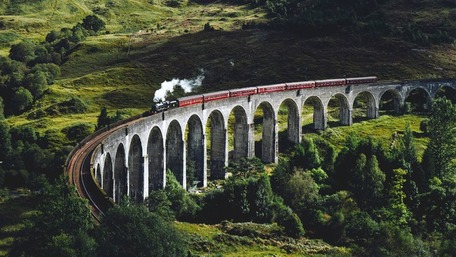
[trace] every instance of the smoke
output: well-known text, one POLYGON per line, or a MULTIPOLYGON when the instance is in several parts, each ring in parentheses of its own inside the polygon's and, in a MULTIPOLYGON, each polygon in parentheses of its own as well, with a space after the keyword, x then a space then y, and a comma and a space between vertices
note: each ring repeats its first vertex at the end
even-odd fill
POLYGON ((161 83, 161 87, 159 90, 155 91, 154 97, 154 101, 157 102, 163 101, 167 100, 165 98, 168 93, 172 93, 177 85, 178 85, 183 89, 185 93, 189 93, 190 92, 194 89, 200 86, 201 86, 203 79, 205 78, 204 73, 205 71, 202 69, 200 69, 200 73, 196 78, 192 79, 180 79, 174 78, 170 81, 165 81, 161 83))

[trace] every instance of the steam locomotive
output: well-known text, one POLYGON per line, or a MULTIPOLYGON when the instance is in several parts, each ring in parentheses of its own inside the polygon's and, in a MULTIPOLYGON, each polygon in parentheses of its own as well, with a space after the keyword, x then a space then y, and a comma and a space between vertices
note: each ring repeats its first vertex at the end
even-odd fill
POLYGON ((149 112, 145 113, 146 115, 150 115, 168 110, 174 108, 204 103, 217 100, 234 97, 241 97, 267 93, 285 91, 305 89, 314 88, 334 86, 352 85, 369 83, 373 83, 377 82, 377 76, 369 76, 367 77, 344 78, 321 80, 297 82, 268 85, 253 87, 243 88, 221 91, 198 95, 188 96, 173 100, 165 101, 153 104, 149 112))

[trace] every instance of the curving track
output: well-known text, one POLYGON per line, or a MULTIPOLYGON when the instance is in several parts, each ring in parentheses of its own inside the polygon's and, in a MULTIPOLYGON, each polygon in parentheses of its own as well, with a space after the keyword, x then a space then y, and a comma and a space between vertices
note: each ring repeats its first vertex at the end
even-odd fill
POLYGON ((108 209, 115 205, 113 202, 100 187, 93 176, 90 160, 93 151, 108 135, 133 123, 140 119, 142 115, 137 115, 99 130, 82 141, 70 152, 65 164, 65 172, 69 175, 70 184, 75 185, 77 192, 79 196, 88 199, 91 209, 91 215, 98 224, 101 218, 108 209))

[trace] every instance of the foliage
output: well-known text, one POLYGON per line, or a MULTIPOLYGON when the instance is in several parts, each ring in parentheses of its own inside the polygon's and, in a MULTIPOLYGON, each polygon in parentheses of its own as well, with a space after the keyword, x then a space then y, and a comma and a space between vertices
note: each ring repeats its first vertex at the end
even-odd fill
POLYGON ((99 129, 121 120, 122 118, 121 113, 118 111, 117 111, 115 116, 110 116, 109 117, 108 112, 106 107, 102 107, 100 111, 100 113, 97 119, 97 124, 96 129, 99 129))
POLYGON ((11 102, 14 103, 12 110, 13 113, 18 114, 30 108, 33 102, 33 97, 29 90, 23 87, 19 87, 18 89, 14 91, 12 97, 11 102))
POLYGON ((227 172, 236 177, 241 177, 245 178, 249 177, 253 175, 261 174, 264 170, 264 165, 259 158, 255 157, 251 158, 243 158, 238 162, 230 162, 228 167, 225 167, 226 172, 227 172))
MULTIPOLYGON (((0 89, 0 95, 4 100, 5 107, 4 112, 7 116, 13 114, 20 114, 29 108, 33 102, 41 98, 48 88, 48 86, 53 84, 55 80, 60 74, 60 65, 64 62, 67 54, 81 41, 88 35, 88 32, 82 25, 78 24, 71 29, 67 28, 62 28, 59 32, 55 31, 51 31, 46 37, 46 41, 39 43, 30 40, 26 40, 13 45, 10 49, 9 57, 1 57, 0 75, 2 86, 0 89)), ((93 16, 87 16, 83 23, 92 31, 97 31, 104 27, 104 22, 93 16)))
POLYGON ((0 97, 0 120, 4 119, 4 108, 3 99, 4 98, 0 97))
POLYGON ((95 241, 87 234, 93 225, 91 221, 90 210, 89 211, 87 200, 80 198, 76 193, 75 189, 67 184, 68 178, 61 176, 54 185, 43 184, 43 194, 40 199, 41 204, 37 205, 37 214, 31 217, 27 227, 21 239, 15 242, 10 256, 94 256, 96 247, 95 241))
POLYGON ((441 242, 439 254, 439 256, 449 257, 450 256, 455 256, 456 254, 456 246, 454 242, 456 242, 456 227, 452 227, 448 229, 447 233, 445 233, 441 242))
POLYGON ((202 210, 199 216, 206 217, 204 222, 215 223, 225 220, 232 220, 237 222, 248 221, 252 221, 262 223, 270 222, 274 214, 274 194, 272 190, 269 178, 266 174, 262 174, 257 177, 244 178, 242 177, 230 177, 225 183, 222 189, 214 190, 210 191, 204 196, 202 210))
POLYGON ((424 219, 427 225, 427 229, 430 231, 446 232, 450 228, 456 224, 456 179, 454 176, 450 178, 445 178, 441 180, 436 177, 432 178, 429 182, 429 191, 428 191, 422 195, 422 207, 425 214, 424 219))
POLYGON ((70 141, 74 143, 82 141, 85 138, 94 132, 94 128, 92 124, 86 123, 78 123, 62 129, 62 131, 70 141))
POLYGON ((105 28, 105 24, 103 20, 101 20, 98 16, 94 15, 89 15, 85 17, 82 22, 82 27, 89 31, 98 32, 103 29, 105 28))
POLYGON ((369 240, 364 248, 355 255, 362 256, 410 256, 431 256, 429 249, 425 246, 419 238, 414 238, 410 231, 393 225, 389 223, 380 223, 378 227, 378 232, 369 240))
POLYGON ((304 235, 304 229, 301 221, 297 214, 289 207, 284 204, 280 199, 276 199, 273 207, 274 209, 274 216, 273 220, 279 225, 283 227, 286 234, 291 237, 298 238, 304 235))
POLYGON ((177 180, 172 172, 169 169, 166 173, 166 185, 164 189, 158 190, 150 193, 150 197, 146 200, 146 204, 149 210, 161 216, 166 219, 191 220, 195 219, 195 214, 199 211, 199 207, 193 198, 191 198, 177 180))
POLYGON ((0 160, 4 161, 10 152, 12 148, 11 143, 10 127, 9 124, 4 121, 0 121, 0 160))
POLYGON ((295 151, 293 151, 290 158, 291 164, 293 167, 297 167, 301 168, 305 170, 309 170, 320 167, 321 163, 320 155, 316 145, 312 139, 304 139, 301 144, 295 145, 295 151))
POLYGON ((441 178, 453 174, 455 168, 453 162, 454 156, 456 156, 456 143, 454 135, 454 132, 456 128, 456 107, 450 100, 439 98, 434 101, 432 105, 432 113, 429 120, 428 131, 430 140, 428 146, 430 157, 430 162, 427 168, 431 175, 435 175, 441 178))
POLYGON ((99 252, 99 256, 108 256, 112 257, 119 256, 151 256, 164 257, 169 256, 182 257, 187 256, 186 247, 184 242, 181 236, 171 224, 164 220, 158 215, 150 212, 143 206, 136 205, 126 202, 111 209, 109 211, 103 219, 101 225, 98 230, 99 252))
POLYGON ((357 201, 363 208, 379 206, 382 198, 385 178, 385 174, 380 170, 379 165, 377 159, 375 155, 367 159, 365 155, 361 153, 356 161, 355 167, 353 171, 353 175, 352 179, 349 183, 352 191, 357 201))
POLYGON ((35 51, 36 45, 34 42, 30 41, 24 41, 17 44, 16 44, 11 47, 9 57, 13 60, 21 62, 26 63, 30 61, 35 58, 35 51))
POLYGON ((406 196, 404 190, 404 184, 406 181, 405 177, 408 172, 402 169, 395 169, 392 181, 391 186, 388 191, 388 209, 387 214, 384 220, 387 220, 396 226, 404 228, 409 224, 411 214, 406 205, 405 204, 405 200, 406 196))

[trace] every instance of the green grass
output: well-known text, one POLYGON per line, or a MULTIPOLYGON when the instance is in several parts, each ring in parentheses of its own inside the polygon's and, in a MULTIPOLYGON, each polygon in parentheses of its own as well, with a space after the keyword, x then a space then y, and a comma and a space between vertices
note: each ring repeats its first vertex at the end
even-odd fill
MULTIPOLYGON (((427 118, 427 116, 408 114, 410 115, 394 116, 382 113, 378 119, 367 120, 359 122, 355 122, 350 126, 340 126, 335 123, 331 123, 327 129, 319 134, 330 141, 339 151, 342 148, 348 135, 354 133, 363 138, 372 137, 378 139, 384 147, 389 148, 395 141, 393 137, 393 134, 403 135, 405 130, 406 124, 410 124, 412 130, 415 138, 415 148, 416 146, 418 156, 421 157, 425 149, 429 139, 427 138, 419 128, 421 121, 427 118)), ((312 138, 320 135, 312 132, 308 131, 302 136, 312 138)))
MULTIPOLYGON (((83 118, 90 122, 95 121, 101 107, 107 107, 112 113, 117 109, 127 109, 127 113, 138 114, 149 108, 154 93, 163 81, 175 78, 193 78, 201 68, 205 70, 205 79, 199 92, 203 92, 281 82, 348 76, 376 75, 381 79, 404 79, 442 77, 456 77, 456 47, 448 45, 431 47, 422 51, 414 51, 418 46, 392 38, 383 38, 373 41, 365 41, 346 36, 337 35, 323 38, 310 38, 294 33, 255 29, 251 30, 241 30, 242 24, 250 21, 263 22, 267 20, 264 9, 216 2, 202 5, 186 1, 181 8, 171 8, 157 2, 153 4, 146 0, 130 1, 70 1, 45 1, 41 7, 37 2, 31 5, 19 4, 17 13, 7 11, 0 19, 5 25, 4 40, 11 43, 15 37, 42 39, 50 30, 73 26, 89 13, 97 13, 107 23, 107 34, 87 38, 61 68, 62 74, 45 97, 35 104, 34 110, 47 108, 59 101, 64 101, 70 97, 79 97, 90 106, 83 118), (208 22, 217 30, 212 32, 203 32, 203 25, 208 22)), ((71 115, 67 117, 51 117, 54 122, 46 122, 51 130, 54 126, 71 125, 71 119, 82 117, 71 115)), ((13 124, 40 124, 36 120, 28 119, 26 114, 8 120, 13 124)), ((431 12, 421 9, 420 19, 430 19, 431 12)), ((0 54, 9 54, 5 43, 0 54)), ((452 11, 440 8, 438 13, 452 11)), ((386 7, 397 11, 396 6, 386 7)))
POLYGON ((233 223, 227 222, 223 224, 216 225, 196 224, 177 222, 176 226, 179 230, 184 232, 186 240, 192 253, 201 256, 250 256, 248 257, 257 256, 287 256, 291 257, 304 256, 349 256, 350 251, 347 248, 331 246, 319 240, 313 240, 304 238, 296 239, 287 238, 280 235, 280 229, 275 225, 247 223, 233 223), (249 236, 243 235, 235 231, 241 231, 244 230, 251 230, 255 231, 253 236, 251 232, 249 236))

